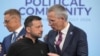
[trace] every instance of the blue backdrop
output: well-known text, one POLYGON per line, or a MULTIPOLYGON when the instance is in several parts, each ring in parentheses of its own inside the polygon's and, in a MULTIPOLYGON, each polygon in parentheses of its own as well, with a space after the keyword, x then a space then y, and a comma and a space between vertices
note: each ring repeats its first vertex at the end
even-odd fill
MULTIPOLYGON (((100 33, 100 28, 99 24, 100 20, 99 17, 100 19, 100 5, 99 7, 100 3, 99 5, 100 0, 94 0, 96 1, 88 0, 0 0, 0 42, 2 42, 4 37, 8 35, 9 34, 11 33, 5 28, 7 27, 4 27, 3 21, 4 17, 3 13, 7 10, 13 8, 14 8, 18 9, 21 13, 22 19, 21 18, 22 22, 22 25, 25 19, 28 15, 37 15, 43 18, 42 23, 43 21, 43 30, 44 28, 43 36, 46 35, 51 28, 48 25, 46 13, 47 9, 51 6, 55 4, 60 4, 64 6, 68 11, 69 18, 68 20, 78 27, 82 28, 87 34, 88 43, 89 47, 89 56, 100 56, 100 43, 99 45, 100 39, 100 35, 99 31, 100 33)), ((43 40, 43 38, 40 39, 43 40)))

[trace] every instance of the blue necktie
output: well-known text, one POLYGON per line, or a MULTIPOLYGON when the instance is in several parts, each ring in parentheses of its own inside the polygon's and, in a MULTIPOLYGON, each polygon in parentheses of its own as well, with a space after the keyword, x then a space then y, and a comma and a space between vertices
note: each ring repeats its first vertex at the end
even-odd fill
POLYGON ((15 42, 16 40, 16 32, 13 32, 13 35, 11 43, 15 42))

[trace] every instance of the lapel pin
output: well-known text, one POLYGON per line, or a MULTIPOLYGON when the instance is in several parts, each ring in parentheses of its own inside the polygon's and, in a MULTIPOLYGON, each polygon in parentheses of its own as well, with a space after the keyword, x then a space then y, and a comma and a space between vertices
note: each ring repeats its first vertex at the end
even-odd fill
POLYGON ((70 32, 70 35, 74 34, 72 33, 74 32, 70 32))

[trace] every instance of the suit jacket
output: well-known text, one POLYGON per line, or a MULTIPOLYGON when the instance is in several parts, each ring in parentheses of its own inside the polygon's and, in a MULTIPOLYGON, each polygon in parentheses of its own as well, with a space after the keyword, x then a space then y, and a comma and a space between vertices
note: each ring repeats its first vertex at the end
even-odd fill
MULTIPOLYGON (((73 26, 70 22, 70 26, 67 34, 65 40, 62 50, 61 54, 58 55, 62 56, 88 56, 88 50, 87 37, 85 32, 77 27, 73 26)), ((46 39, 45 40, 46 43, 48 44, 50 52, 52 52, 56 53, 56 48, 53 46, 55 45, 54 42, 57 35, 57 31, 51 30, 48 34, 46 39)))
MULTIPOLYGON (((2 56, 7 53, 8 50, 10 45, 11 45, 12 35, 14 34, 11 34, 6 37, 4 39, 2 43, 2 50, 0 54, 0 56, 2 56)), ((26 32, 24 28, 20 31, 20 32, 16 39, 21 36, 25 34, 25 32, 26 32)))

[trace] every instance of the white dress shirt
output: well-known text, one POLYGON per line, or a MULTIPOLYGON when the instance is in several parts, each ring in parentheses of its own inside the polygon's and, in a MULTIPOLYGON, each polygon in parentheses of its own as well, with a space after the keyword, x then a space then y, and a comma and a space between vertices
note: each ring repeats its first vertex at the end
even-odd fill
MULTIPOLYGON (((62 50, 64 42, 66 38, 66 36, 70 25, 69 22, 67 26, 66 24, 66 26, 62 31, 61 29, 62 35, 62 42, 60 44, 60 49, 62 50)), ((56 39, 55 44, 58 40, 59 36, 59 33, 56 37, 56 39)))
MULTIPOLYGON (((16 38, 20 32, 23 28, 23 26, 22 26, 15 30, 16 34, 16 38)), ((12 34, 12 38, 11 43, 13 40, 14 34, 13 36, 12 34)))

